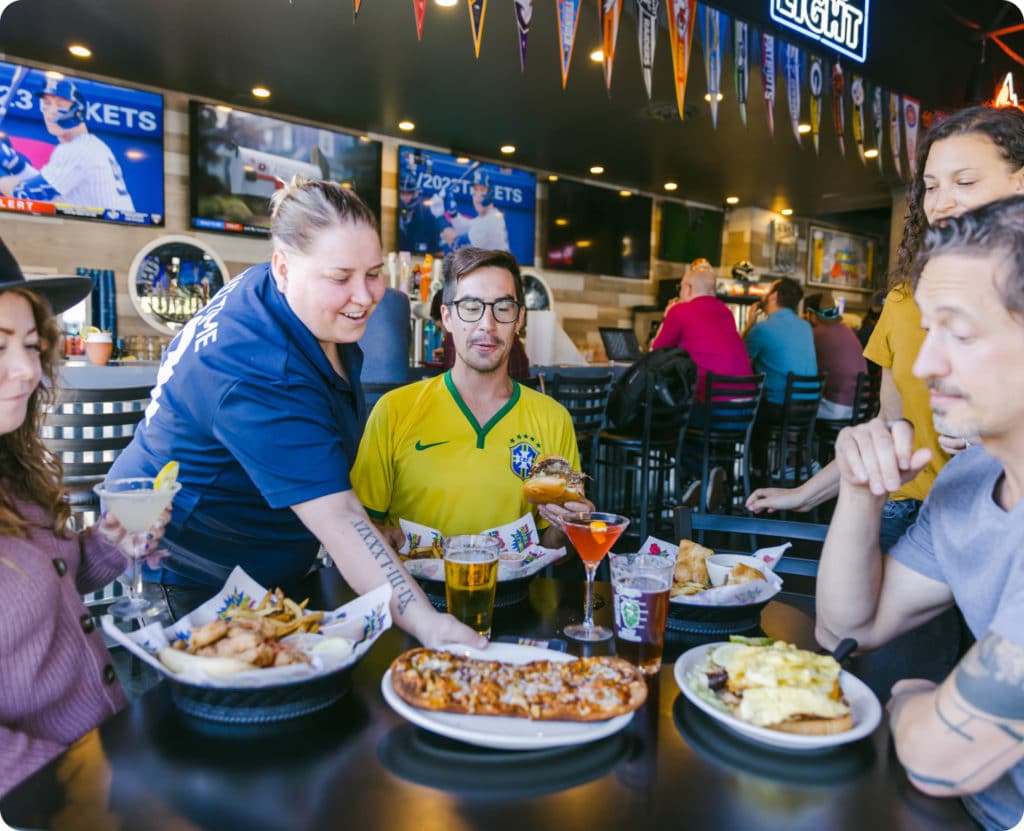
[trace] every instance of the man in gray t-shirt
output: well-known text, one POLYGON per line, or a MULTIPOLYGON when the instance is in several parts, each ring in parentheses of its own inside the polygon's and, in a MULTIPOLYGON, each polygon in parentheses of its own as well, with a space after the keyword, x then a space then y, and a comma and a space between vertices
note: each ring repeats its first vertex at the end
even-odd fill
POLYGON ((935 425, 940 434, 980 438, 982 446, 972 447, 946 466, 937 479, 914 526, 884 557, 878 546, 879 521, 887 493, 915 476, 931 457, 928 448, 913 450, 913 428, 907 420, 888 424, 880 419, 842 431, 835 447, 841 480, 838 502, 823 551, 818 578, 818 640, 830 648, 842 637, 854 637, 863 649, 873 649, 957 604, 977 641, 941 685, 921 679, 902 680, 894 686, 888 709, 896 751, 913 785, 935 796, 960 796, 975 819, 986 829, 1014 828, 1024 813, 1024 310, 1024 197, 1013 197, 973 211, 930 230, 914 268, 913 283, 927 336, 914 365, 914 373, 928 382, 935 425))

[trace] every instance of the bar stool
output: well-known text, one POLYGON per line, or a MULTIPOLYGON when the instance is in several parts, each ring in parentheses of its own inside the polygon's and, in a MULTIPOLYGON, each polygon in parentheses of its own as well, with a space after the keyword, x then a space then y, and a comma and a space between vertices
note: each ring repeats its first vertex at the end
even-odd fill
MULTIPOLYGON (((750 464, 752 433, 761 400, 765 377, 761 374, 746 376, 730 376, 708 372, 703 380, 704 400, 695 404, 677 456, 680 462, 680 469, 684 468, 684 458, 700 452, 700 503, 697 511, 705 511, 710 469, 721 466, 726 472, 727 511, 731 511, 731 507, 738 497, 742 502, 750 492, 750 464), (742 482, 742 492, 738 487, 742 482)), ((678 480, 681 488, 686 477, 680 474, 678 480)))
POLYGON ((878 413, 880 405, 880 371, 870 373, 859 373, 857 377, 851 417, 847 419, 816 419, 815 430, 817 442, 817 458, 821 466, 826 466, 835 456, 835 443, 838 433, 845 427, 863 423, 875 417, 878 413))
POLYGON ((770 487, 797 487, 813 475, 815 425, 818 407, 822 396, 827 373, 822 373, 816 376, 804 376, 788 373, 784 399, 778 420, 761 419, 754 429, 763 435, 754 438, 763 438, 767 444, 766 463, 764 474, 770 487))
POLYGON ((586 471, 591 467, 596 457, 596 444, 598 436, 605 423, 605 410, 612 384, 613 376, 611 372, 592 375, 576 375, 555 372, 547 394, 564 406, 570 412, 578 443, 582 469, 586 471))

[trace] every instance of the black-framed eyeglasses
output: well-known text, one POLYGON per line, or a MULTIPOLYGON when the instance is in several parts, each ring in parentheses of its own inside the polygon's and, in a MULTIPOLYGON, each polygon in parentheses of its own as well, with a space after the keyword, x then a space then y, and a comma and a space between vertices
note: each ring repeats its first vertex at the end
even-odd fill
POLYGON ((511 323, 517 320, 522 306, 519 302, 511 298, 502 298, 492 302, 483 301, 477 298, 463 298, 448 304, 455 308, 459 318, 465 323, 472 323, 482 320, 486 307, 490 307, 495 321, 502 323, 511 323))

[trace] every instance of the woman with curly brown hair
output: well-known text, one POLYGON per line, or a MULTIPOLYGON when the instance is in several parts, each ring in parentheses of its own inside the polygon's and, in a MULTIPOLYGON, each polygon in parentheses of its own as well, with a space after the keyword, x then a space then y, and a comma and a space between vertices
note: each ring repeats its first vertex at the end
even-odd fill
MULTIPOLYGON (((112 517, 79 534, 68 530, 69 509, 63 499, 61 463, 38 438, 44 407, 53 393, 59 344, 54 312, 62 312, 87 295, 92 285, 88 278, 66 277, 27 281, 4 244, 0 241, 0 667, 0 796, 126 704, 107 650, 80 596, 105 585, 126 569, 126 556, 118 546, 125 532, 112 517)), ((152 547, 161 532, 155 526, 152 547)))

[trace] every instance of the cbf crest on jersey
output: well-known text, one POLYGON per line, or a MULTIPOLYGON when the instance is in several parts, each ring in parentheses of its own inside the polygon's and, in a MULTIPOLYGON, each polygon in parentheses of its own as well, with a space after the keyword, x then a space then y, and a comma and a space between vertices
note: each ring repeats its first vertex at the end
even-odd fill
POLYGON ((510 465, 512 471, 521 479, 526 479, 535 461, 540 453, 538 440, 532 436, 524 434, 519 434, 509 439, 510 465))

